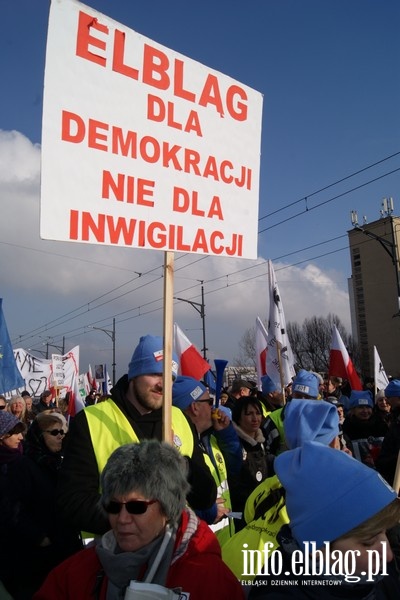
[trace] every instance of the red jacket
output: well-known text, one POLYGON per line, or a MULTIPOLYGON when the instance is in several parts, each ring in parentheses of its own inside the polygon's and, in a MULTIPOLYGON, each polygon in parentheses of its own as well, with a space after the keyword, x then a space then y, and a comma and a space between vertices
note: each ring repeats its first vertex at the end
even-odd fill
MULTIPOLYGON (((198 520, 197 530, 192 534, 185 551, 170 567, 167 578, 166 587, 171 588, 182 588, 182 592, 190 592, 190 600, 208 600, 217 596, 221 600, 244 600, 245 594, 239 582, 222 560, 220 547, 216 537, 204 521, 198 520)), ((99 595, 95 595, 96 578, 102 571, 102 566, 98 558, 94 547, 89 547, 71 557, 62 563, 50 573, 40 589, 34 596, 33 600, 87 600, 97 598, 101 600, 106 600, 106 594, 108 579, 104 576, 99 595)), ((179 550, 182 541, 182 537, 188 525, 188 514, 184 511, 177 535, 175 551, 179 550)))

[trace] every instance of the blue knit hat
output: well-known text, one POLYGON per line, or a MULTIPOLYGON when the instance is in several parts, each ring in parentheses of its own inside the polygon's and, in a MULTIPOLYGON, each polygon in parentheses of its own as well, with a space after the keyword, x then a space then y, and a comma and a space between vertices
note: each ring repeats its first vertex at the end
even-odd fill
POLYGON ((361 391, 353 390, 350 395, 349 402, 349 409, 361 406, 365 406, 373 408, 373 400, 371 392, 369 390, 365 390, 361 391))
POLYGON ((325 401, 315 402, 314 400, 298 399, 293 399, 287 404, 284 415, 284 428, 286 444, 289 449, 292 449, 302 445, 305 441, 317 441, 328 446, 339 434, 339 419, 336 407, 325 401))
MULTIPOLYGON (((162 374, 164 369, 163 350, 163 338, 158 336, 148 335, 141 337, 139 343, 135 349, 128 367, 128 378, 129 380, 140 375, 162 374)), ((178 368, 178 356, 173 352, 171 370, 173 379, 177 378, 178 368)))
POLYGON ((400 380, 398 379, 394 379, 390 381, 388 385, 385 389, 385 396, 388 397, 400 397, 400 380))
POLYGON ((261 386, 262 394, 266 395, 275 391, 280 391, 280 388, 273 381, 268 375, 265 375, 261 377, 261 386))
POLYGON ((208 389, 200 382, 192 377, 184 376, 178 376, 172 387, 172 404, 182 410, 186 408, 192 403, 198 400, 208 389))
POLYGON ((274 466, 276 473, 286 492, 286 504, 293 535, 299 544, 314 541, 317 549, 323 547, 324 542, 332 542, 373 516, 397 498, 397 494, 377 472, 341 451, 323 445, 317 442, 305 442, 301 447, 281 453, 275 460, 274 466))
POLYGON ((297 392, 308 395, 312 398, 318 399, 319 391, 319 380, 315 374, 311 372, 301 369, 294 378, 292 388, 292 393, 297 392))

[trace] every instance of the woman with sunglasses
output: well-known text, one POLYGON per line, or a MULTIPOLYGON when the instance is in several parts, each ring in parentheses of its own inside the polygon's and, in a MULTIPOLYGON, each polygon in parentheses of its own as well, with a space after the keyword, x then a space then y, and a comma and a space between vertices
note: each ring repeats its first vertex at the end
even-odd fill
POLYGON ((41 467, 50 480, 55 484, 58 476, 58 471, 61 465, 63 457, 63 448, 64 442, 68 429, 65 419, 57 413, 51 413, 41 412, 35 419, 29 428, 26 436, 24 453, 28 456, 41 467))
POLYGON ((37 464, 43 476, 47 500, 48 531, 52 546, 53 561, 51 567, 56 565, 75 552, 82 548, 79 536, 66 525, 57 509, 56 500, 56 492, 63 456, 64 445, 68 430, 68 426, 66 420, 62 414, 53 410, 38 414, 28 429, 24 443, 24 454, 37 464))
POLYGON ((15 600, 28 600, 39 587, 50 569, 54 566, 50 535, 49 511, 53 500, 40 468, 29 458, 23 454, 23 443, 26 425, 10 412, 4 410, 0 412, 0 546, 3 550, 0 565, 0 579, 15 600))
POLYGON ((205 522, 198 519, 192 510, 186 507, 186 494, 188 490, 186 461, 172 445, 154 440, 147 440, 140 443, 122 446, 112 453, 101 476, 101 486, 102 492, 100 509, 107 514, 111 529, 99 539, 97 545, 86 548, 60 565, 50 573, 33 600, 50 600, 59 599, 84 600, 91 598, 102 600, 112 600, 141 597, 133 588, 147 587, 151 599, 188 597, 192 600, 208 600, 214 597, 224 600, 243 600, 244 595, 240 584, 222 560, 220 549, 217 539, 205 522))

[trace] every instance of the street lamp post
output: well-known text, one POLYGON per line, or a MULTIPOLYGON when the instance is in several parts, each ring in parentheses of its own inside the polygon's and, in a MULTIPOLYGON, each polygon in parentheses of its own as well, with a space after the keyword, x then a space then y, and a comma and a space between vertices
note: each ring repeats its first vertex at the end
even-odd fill
POLYGON ((55 345, 48 342, 46 342, 46 359, 50 358, 49 357, 49 346, 50 346, 57 349, 63 356, 65 353, 65 339, 63 336, 62 346, 60 347, 55 345))
POLYGON ((203 353, 203 358, 207 361, 206 333, 205 326, 205 310, 204 295, 204 291, 203 282, 201 282, 201 299, 202 299, 201 303, 196 302, 182 298, 178 297, 174 297, 174 299, 185 302, 189 304, 200 314, 202 321, 203 345, 202 351, 203 353))
MULTIPOLYGON (((28 349, 41 354, 47 359, 49 359, 49 347, 52 347, 56 349, 63 355, 64 355, 65 351, 65 336, 63 336, 62 341, 62 346, 58 346, 49 342, 50 338, 52 340, 54 339, 51 337, 47 337, 47 341, 41 345, 46 346, 46 351, 39 350, 35 349, 28 349)), ((43 336, 38 336, 41 337, 43 336)))
POLYGON ((102 331, 103 332, 111 338, 113 345, 113 352, 112 373, 112 380, 113 386, 115 386, 116 380, 116 371, 115 350, 115 344, 116 340, 115 329, 115 318, 113 318, 113 329, 111 330, 104 329, 99 327, 92 326, 88 326, 89 328, 102 331))

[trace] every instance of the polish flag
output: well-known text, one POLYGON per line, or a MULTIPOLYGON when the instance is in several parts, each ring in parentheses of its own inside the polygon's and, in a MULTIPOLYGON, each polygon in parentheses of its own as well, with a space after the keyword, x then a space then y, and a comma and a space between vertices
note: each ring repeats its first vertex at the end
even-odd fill
POLYGON ((89 364, 87 375, 87 377, 89 384, 90 388, 87 393, 89 394, 91 390, 91 389, 95 389, 97 392, 97 383, 95 377, 93 377, 91 365, 89 364))
POLYGON ((333 326, 332 339, 330 352, 329 375, 332 376, 342 377, 348 381, 352 390, 363 390, 362 384, 347 351, 342 339, 336 326, 333 326))
POLYGON ((79 412, 85 408, 85 404, 80 395, 79 387, 78 382, 78 378, 74 372, 72 379, 71 386, 69 390, 68 413, 69 417, 73 417, 79 412))
POLYGON ((258 389, 261 390, 261 378, 267 373, 266 366, 268 343, 268 333, 261 320, 258 316, 256 319, 256 363, 257 381, 258 389))
POLYGON ((197 380, 202 380, 204 375, 211 367, 209 363, 204 359, 194 345, 190 341, 176 323, 174 323, 174 348, 179 360, 179 374, 192 377, 197 380))

